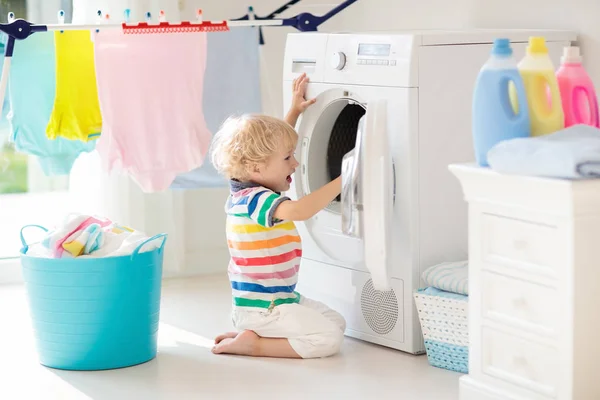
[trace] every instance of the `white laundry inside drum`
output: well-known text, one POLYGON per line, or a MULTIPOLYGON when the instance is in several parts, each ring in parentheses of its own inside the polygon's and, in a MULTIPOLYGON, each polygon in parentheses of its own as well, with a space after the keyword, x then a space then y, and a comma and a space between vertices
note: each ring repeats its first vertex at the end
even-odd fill
MULTIPOLYGON (((360 119, 367 113, 364 106, 350 99, 339 99, 334 101, 325 108, 315 124, 309 145, 306 169, 308 186, 305 190, 309 193, 318 189, 336 178, 341 174, 343 156, 355 148, 357 130, 360 119)), ((341 214, 340 195, 328 205, 327 210, 341 214)))

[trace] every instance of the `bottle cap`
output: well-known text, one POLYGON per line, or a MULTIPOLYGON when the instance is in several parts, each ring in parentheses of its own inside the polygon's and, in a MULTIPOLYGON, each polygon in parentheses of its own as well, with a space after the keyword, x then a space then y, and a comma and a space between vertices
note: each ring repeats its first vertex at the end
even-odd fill
POLYGON ((527 48, 527 53, 530 54, 547 54, 548 50, 545 43, 545 39, 542 37, 530 37, 529 40, 529 44, 527 48))
POLYGON ((579 47, 575 46, 571 46, 569 47, 565 47, 563 50, 563 55, 561 58, 561 63, 580 63, 582 62, 582 58, 580 54, 580 50, 579 47))
POLYGON ((509 39, 503 38, 499 38, 494 40, 492 51, 493 56, 494 55, 503 56, 508 56, 512 55, 512 48, 510 47, 510 43, 509 39))

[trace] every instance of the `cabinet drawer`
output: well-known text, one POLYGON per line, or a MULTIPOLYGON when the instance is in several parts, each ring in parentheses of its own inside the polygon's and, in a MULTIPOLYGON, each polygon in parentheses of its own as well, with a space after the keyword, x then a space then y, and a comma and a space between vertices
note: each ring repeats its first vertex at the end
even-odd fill
POLYGON ((527 340, 498 331, 488 327, 482 327, 482 333, 483 373, 508 383, 548 396, 556 396, 559 379, 560 366, 558 350, 554 347, 527 340))
POLYGON ((511 278, 491 272, 483 272, 481 276, 482 292, 482 317, 529 330, 543 335, 554 336, 557 322, 560 317, 558 308, 559 294, 557 290, 552 288, 511 278))
POLYGON ((562 239, 561 231, 555 226, 547 225, 504 217, 486 213, 482 215, 482 231, 483 235, 482 242, 483 259, 484 263, 489 263, 501 266, 506 266, 520 269, 530 273, 535 273, 553 276, 558 275, 558 269, 563 262, 564 249, 567 244, 562 239))

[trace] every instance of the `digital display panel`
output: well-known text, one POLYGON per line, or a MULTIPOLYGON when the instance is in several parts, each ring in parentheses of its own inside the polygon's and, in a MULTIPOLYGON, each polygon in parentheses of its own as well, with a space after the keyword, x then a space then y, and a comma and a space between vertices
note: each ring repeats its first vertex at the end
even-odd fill
POLYGON ((358 55, 363 56, 389 56, 390 52, 391 44, 364 44, 360 43, 358 47, 358 55))

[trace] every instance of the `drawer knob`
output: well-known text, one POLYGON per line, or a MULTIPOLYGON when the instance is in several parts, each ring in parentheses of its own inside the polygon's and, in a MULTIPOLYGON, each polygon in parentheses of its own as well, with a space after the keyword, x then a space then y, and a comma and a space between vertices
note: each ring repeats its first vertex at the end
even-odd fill
POLYGON ((524 250, 526 247, 527 249, 527 241, 525 240, 516 239, 513 243, 515 249, 520 250, 524 250))
POLYGON ((519 297, 515 299, 514 298, 512 302, 514 307, 520 309, 526 308, 527 306, 527 300, 523 297, 519 297))
POLYGON ((533 366, 529 365, 528 361, 525 357, 521 355, 513 356, 513 362, 514 368, 520 370, 524 377, 532 380, 536 380, 536 373, 533 366))
POLYGON ((523 356, 519 355, 514 357, 513 362, 516 366, 525 366, 528 364, 527 359, 523 356))

